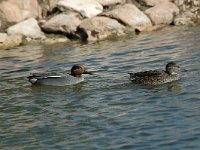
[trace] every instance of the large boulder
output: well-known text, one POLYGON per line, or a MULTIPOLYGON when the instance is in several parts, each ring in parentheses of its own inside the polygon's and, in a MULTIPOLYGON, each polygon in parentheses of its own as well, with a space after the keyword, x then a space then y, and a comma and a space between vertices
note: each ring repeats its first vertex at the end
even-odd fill
POLYGON ((105 38, 114 34, 119 35, 123 34, 124 26, 122 25, 117 21, 113 19, 105 17, 97 17, 99 16, 83 20, 81 23, 78 28, 78 31, 82 39, 85 40, 93 41, 98 40, 105 38))
POLYGON ((1 1, 0 6, 0 16, 6 21, 4 22, 11 23, 17 23, 25 19, 32 17, 37 18, 37 17, 41 17, 41 8, 37 1, 38 0, 9 0, 5 1, 1 1))
POLYGON ((125 3, 125 0, 94 0, 96 1, 103 6, 106 7, 114 5, 119 4, 125 3))
POLYGON ((99 3, 94 0, 59 0, 57 4, 57 7, 62 11, 73 10, 78 12, 84 17, 90 18, 95 16, 99 14, 103 11, 103 7, 99 3))
POLYGON ((133 28, 143 27, 147 27, 152 26, 152 24, 149 18, 141 11, 134 5, 132 4, 126 4, 122 6, 107 12, 103 13, 103 15, 108 17, 116 19, 120 22, 121 22, 126 25, 133 28))
POLYGON ((45 23, 44 24, 43 26, 42 24, 42 29, 47 32, 51 32, 55 33, 60 32, 70 34, 75 32, 77 27, 81 22, 81 20, 79 16, 79 14, 75 13, 71 12, 73 13, 64 14, 66 13, 59 14, 53 17, 45 23))
POLYGON ((31 19, 28 19, 17 24, 12 26, 7 29, 7 33, 10 35, 20 35, 33 39, 41 39, 45 38, 45 37, 44 33, 43 33, 38 25, 36 20, 33 18, 29 18, 31 19))
POLYGON ((146 10, 145 13, 149 16, 151 20, 154 25, 167 24, 167 25, 172 23, 174 18, 174 16, 179 14, 179 8, 174 4, 170 2, 164 2, 166 3, 161 3, 153 7, 146 10))

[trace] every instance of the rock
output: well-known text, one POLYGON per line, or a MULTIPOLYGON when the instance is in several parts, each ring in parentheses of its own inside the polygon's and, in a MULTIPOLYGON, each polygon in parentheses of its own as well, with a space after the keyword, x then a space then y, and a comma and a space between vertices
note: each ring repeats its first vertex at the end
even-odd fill
POLYGON ((43 9, 47 9, 49 11, 53 9, 55 7, 56 7, 57 4, 59 0, 38 0, 38 1, 40 5, 43 9))
POLYGON ((191 12, 185 12, 181 14, 179 14, 179 15, 175 17, 174 21, 174 25, 191 25, 195 23, 192 21, 196 19, 196 15, 191 12))
POLYGON ((173 1, 171 0, 140 0, 139 2, 144 5, 147 6, 156 6, 156 5, 161 3, 173 1))
POLYGON ((1 43, 5 42, 7 38, 7 34, 5 33, 0 33, 0 43, 1 43))
POLYGON ((171 24, 173 21, 175 15, 179 14, 179 10, 177 6, 174 4, 170 2, 164 2, 166 3, 161 3, 153 7, 146 10, 145 13, 149 16, 151 20, 154 25, 165 24, 171 24))
POLYGON ((105 7, 106 5, 106 7, 118 4, 122 4, 125 3, 125 0, 94 0, 96 1, 100 4, 105 7))
POLYGON ((99 3, 94 0, 59 0, 57 4, 57 6, 61 11, 72 10, 79 12, 82 16, 89 18, 93 17, 99 14, 103 11, 103 7, 99 3))
POLYGON ((11 36, 7 36, 6 40, 2 43, 0 43, 0 49, 9 49, 20 45, 21 43, 22 45, 22 40, 23 42, 22 37, 23 36, 17 35, 9 35, 11 36))
POLYGON ((174 0, 174 4, 178 5, 176 6, 180 6, 184 5, 184 0, 174 0))
POLYGON ((46 38, 40 42, 43 42, 41 43, 48 44, 52 44, 61 43, 65 43, 69 41, 69 39, 67 38, 46 38))
POLYGON ((112 10, 108 12, 103 13, 103 17, 104 16, 110 17, 116 19, 124 24, 133 28, 142 27, 147 27, 152 26, 152 24, 149 18, 141 11, 134 5, 132 4, 125 4, 125 5, 118 8, 112 10))
POLYGON ((38 0, 9 0, 5 1, 1 1, 0 6, 0 16, 8 23, 17 23, 25 19, 32 17, 37 18, 37 17, 41 17, 41 8, 37 1, 38 0))
POLYGON ((44 33, 43 33, 38 25, 36 20, 33 18, 29 18, 31 19, 28 19, 17 24, 12 26, 7 29, 7 33, 10 35, 20 35, 31 38, 32 39, 41 39, 45 38, 45 37, 44 33))
POLYGON ((44 18, 48 17, 48 16, 53 14, 56 13, 57 9, 56 8, 57 2, 60 0, 38 0, 39 3, 42 9, 42 17, 44 18))
POLYGON ((79 18, 79 14, 75 13, 71 12, 73 13, 64 14, 66 13, 59 14, 53 17, 45 23, 44 24, 43 26, 42 24, 42 29, 47 32, 51 32, 54 33, 61 32, 66 33, 68 34, 73 33, 77 30, 76 29, 81 22, 81 19, 79 18))
POLYGON ((105 38, 114 34, 120 35, 123 34, 124 26, 122 25, 117 21, 113 19, 105 17, 97 17, 99 16, 83 20, 79 26, 78 25, 78 30, 79 34, 83 40, 93 41, 98 40, 105 38))
POLYGON ((148 32, 158 30, 166 26, 163 25, 154 25, 156 26, 144 27, 146 28, 140 27, 136 29, 135 30, 136 33, 142 32, 146 31, 144 32, 148 32))
POLYGON ((146 6, 140 3, 142 2, 139 0, 126 0, 126 3, 135 5, 139 10, 144 11, 148 8, 150 8, 146 6))

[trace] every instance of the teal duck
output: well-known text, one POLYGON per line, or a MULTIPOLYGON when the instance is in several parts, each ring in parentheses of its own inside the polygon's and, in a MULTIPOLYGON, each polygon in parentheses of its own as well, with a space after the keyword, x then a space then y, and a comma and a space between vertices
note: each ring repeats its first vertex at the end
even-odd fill
POLYGON ((180 67, 174 62, 171 62, 166 65, 166 70, 150 70, 142 72, 133 73, 129 73, 130 75, 130 79, 133 83, 137 84, 150 85, 158 85, 175 81, 180 79, 178 72, 180 71, 180 67))
POLYGON ((83 66, 81 65, 74 65, 71 69, 71 74, 61 74, 63 75, 52 73, 33 73, 31 74, 27 77, 30 83, 34 84, 45 85, 53 85, 58 86, 71 85, 79 83, 85 80, 84 79, 82 76, 82 74, 91 74, 91 72, 87 72, 83 66))

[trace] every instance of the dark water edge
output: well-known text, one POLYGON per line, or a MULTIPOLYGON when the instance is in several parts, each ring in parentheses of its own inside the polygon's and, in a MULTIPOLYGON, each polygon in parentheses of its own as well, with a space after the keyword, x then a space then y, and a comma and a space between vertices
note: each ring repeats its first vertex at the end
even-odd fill
POLYGON ((200 149, 200 85, 199 72, 200 66, 200 27, 191 27, 189 28, 167 28, 155 32, 143 33, 141 35, 124 37, 111 41, 92 42, 87 44, 75 42, 67 44, 58 44, 50 46, 38 45, 29 45, 10 50, 4 50, 0 51, 0 139, 0 149, 92 149, 124 149, 149 150, 162 149, 166 150, 189 149, 200 149), (60 72, 69 71, 73 63, 84 64, 87 69, 93 71, 94 75, 86 77, 86 81, 78 85, 61 87, 41 86, 31 86, 25 77, 31 72, 52 71, 60 72), (176 61, 181 67, 181 80, 160 86, 140 86, 130 83, 127 73, 141 71, 148 69, 164 68, 165 64, 170 61, 176 61))

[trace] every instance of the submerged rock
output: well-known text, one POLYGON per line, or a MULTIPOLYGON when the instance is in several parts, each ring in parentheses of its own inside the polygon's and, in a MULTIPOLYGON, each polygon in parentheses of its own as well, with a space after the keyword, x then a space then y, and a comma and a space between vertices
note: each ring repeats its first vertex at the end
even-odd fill
POLYGON ((151 20, 154 25, 167 24, 171 24, 173 21, 175 15, 179 14, 179 10, 177 6, 174 4, 170 2, 164 2, 166 3, 161 3, 153 7, 146 10, 145 13, 149 16, 151 20))
POLYGON ((113 19, 111 19, 107 17, 97 17, 99 16, 83 20, 81 24, 78 26, 78 30, 79 34, 83 40, 95 41, 98 40, 105 38, 114 34, 120 35, 124 33, 123 32, 124 26, 122 25, 117 21, 113 19))
POLYGON ((102 5, 100 5, 97 1, 93 0, 59 0, 57 4, 57 7, 62 11, 64 11, 73 10, 78 12, 83 16, 87 18, 90 18, 95 16, 101 13, 102 13, 103 9, 102 5))
POLYGON ((45 37, 44 33, 43 33, 38 25, 37 21, 33 18, 29 18, 31 19, 28 19, 17 24, 12 26, 7 29, 7 33, 10 35, 20 35, 33 39, 41 39, 45 38, 45 37))
POLYGON ((118 8, 112 10, 108 12, 103 13, 103 15, 108 17, 116 19, 120 22, 130 27, 134 28, 143 27, 147 27, 152 26, 150 19, 141 11, 134 5, 132 4, 125 4, 125 5, 118 8))
POLYGON ((60 32, 70 34, 75 32, 76 30, 76 29, 81 22, 81 19, 79 18, 79 14, 75 13, 71 12, 73 13, 64 14, 66 13, 59 14, 53 17, 45 23, 44 24, 43 26, 42 24, 42 29, 47 32, 54 33, 60 32))

